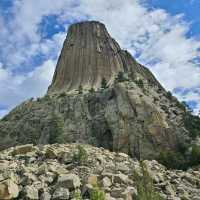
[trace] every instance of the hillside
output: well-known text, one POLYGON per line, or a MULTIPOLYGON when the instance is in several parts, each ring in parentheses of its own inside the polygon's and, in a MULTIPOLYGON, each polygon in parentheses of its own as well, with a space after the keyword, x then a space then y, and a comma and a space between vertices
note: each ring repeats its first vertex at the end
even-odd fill
POLYGON ((184 123, 185 108, 171 93, 166 91, 147 68, 136 62, 134 58, 126 51, 121 49, 117 42, 108 33, 104 25, 98 22, 91 21, 74 24, 70 27, 60 56, 57 65, 52 83, 49 88, 46 96, 36 100, 32 99, 25 102, 18 106, 0 121, 0 148, 2 149, 13 146, 30 143, 39 144, 74 142, 80 142, 85 143, 115 151, 121 151, 139 159, 142 158, 155 158, 161 150, 168 150, 177 151, 191 141, 190 133, 184 123))

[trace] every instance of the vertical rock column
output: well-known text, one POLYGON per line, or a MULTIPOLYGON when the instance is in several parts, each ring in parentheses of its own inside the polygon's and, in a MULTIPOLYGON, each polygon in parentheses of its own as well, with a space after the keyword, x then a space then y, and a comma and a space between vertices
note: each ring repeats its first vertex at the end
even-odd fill
POLYGON ((52 93, 56 92, 65 91, 69 91, 74 89, 78 89, 79 85, 90 88, 92 87, 96 88, 100 86, 102 78, 105 77, 108 82, 115 77, 119 71, 124 71, 123 61, 119 54, 121 50, 119 46, 115 40, 111 38, 104 25, 98 22, 91 21, 93 22, 85 22, 74 24, 69 27, 68 33, 65 41, 63 47, 61 54, 59 58, 53 80, 48 92, 52 93))

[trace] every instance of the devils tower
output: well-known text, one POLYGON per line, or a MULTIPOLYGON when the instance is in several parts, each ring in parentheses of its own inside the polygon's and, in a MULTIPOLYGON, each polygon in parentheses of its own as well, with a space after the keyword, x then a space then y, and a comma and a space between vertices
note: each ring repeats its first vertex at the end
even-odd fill
POLYGON ((49 92, 57 92, 61 90, 65 90, 68 91, 74 89, 78 89, 79 85, 82 85, 86 87, 96 87, 100 86, 101 79, 104 77, 109 80, 110 80, 120 71, 124 70, 122 59, 123 59, 119 53, 120 49, 119 45, 111 38, 103 24, 96 22, 83 22, 85 23, 80 23, 70 26, 66 40, 65 40, 63 48, 57 64, 56 72, 55 72, 52 84, 50 87, 49 92))
POLYGON ((83 22, 71 25, 69 28, 68 33, 61 52, 54 75, 53 80, 48 92, 51 93, 57 93, 63 91, 69 91, 74 89, 78 89, 80 85, 86 88, 96 88, 100 87, 102 78, 105 78, 108 82, 108 84, 112 84, 116 76, 120 72, 129 72, 131 73, 138 72, 142 74, 147 75, 149 79, 154 79, 150 73, 146 74, 147 69, 144 69, 141 65, 140 67, 128 52, 121 49, 119 45, 109 34, 104 24, 94 21, 89 22, 83 22))
POLYGON ((73 143, 87 143, 99 147, 103 147, 110 150, 124 152, 134 157, 141 158, 153 158, 157 156, 162 149, 169 149, 175 151, 183 144, 189 141, 189 133, 183 123, 184 110, 178 100, 167 92, 165 90, 148 69, 137 62, 127 50, 122 50, 117 42, 108 33, 105 26, 99 22, 92 21, 90 22, 83 22, 71 25, 70 27, 59 58, 57 64, 52 82, 45 97, 36 99, 30 99, 18 106, 0 121, 0 145, 1 149, 12 146, 30 143, 37 144, 60 143, 72 142, 73 143), (102 88, 101 84, 102 79, 106 79, 107 87, 102 88), (82 91, 77 91, 81 85, 82 91))

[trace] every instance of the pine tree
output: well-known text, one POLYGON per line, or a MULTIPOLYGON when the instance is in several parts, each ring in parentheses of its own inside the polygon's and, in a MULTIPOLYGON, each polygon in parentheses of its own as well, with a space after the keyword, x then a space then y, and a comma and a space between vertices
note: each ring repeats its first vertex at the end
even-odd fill
POLYGON ((144 84, 142 79, 139 79, 134 82, 141 88, 144 88, 144 84))
POLYGON ((89 90, 90 93, 94 93, 95 91, 93 87, 89 90))
POLYGON ((103 76, 101 83, 101 88, 105 89, 109 86, 107 86, 107 81, 103 76))
POLYGON ((117 76, 116 80, 119 82, 121 82, 126 81, 126 77, 125 79, 124 74, 122 71, 120 71, 117 76))
POLYGON ((82 94, 83 92, 83 88, 81 84, 78 89, 79 94, 82 94))
POLYGON ((51 118, 51 125, 49 138, 49 142, 50 144, 57 143, 61 143, 62 141, 61 142, 61 137, 64 131, 63 129, 64 125, 63 119, 59 116, 53 112, 51 118))

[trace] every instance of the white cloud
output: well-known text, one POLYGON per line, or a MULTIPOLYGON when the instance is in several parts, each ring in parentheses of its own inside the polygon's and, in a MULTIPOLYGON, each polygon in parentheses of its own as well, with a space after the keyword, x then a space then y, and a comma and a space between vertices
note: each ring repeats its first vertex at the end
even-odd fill
POLYGON ((9 110, 3 109, 1 110, 0 108, 0 119, 7 114, 8 114, 9 110))
MULTIPOLYGON (((1 95, 0 100, 0 104, 12 107, 22 100, 29 97, 44 94, 51 79, 56 60, 55 60, 60 51, 65 35, 62 31, 50 39, 42 40, 38 29, 43 17, 54 14, 58 16, 58 22, 63 24, 67 28, 70 22, 77 21, 85 19, 98 20, 104 23, 113 37, 116 38, 122 47, 127 49, 134 55, 139 54, 138 59, 143 64, 148 66, 154 73, 160 82, 169 90, 179 87, 188 88, 191 92, 195 88, 200 87, 200 68, 197 63, 190 62, 199 55, 200 41, 195 38, 187 38, 186 34, 190 28, 190 24, 185 23, 182 19, 182 15, 172 16, 162 9, 149 10, 138 0, 94 0, 80 0, 75 4, 73 0, 58 0, 52 3, 52 0, 16 0, 12 11, 14 16, 12 20, 7 23, 0 15, 0 24, 1 28, 0 37, 0 53, 1 61, 7 68, 0 67, 0 89, 1 95), (29 61, 36 55, 45 53, 47 61, 42 66, 38 66, 34 71, 31 66, 27 65, 19 66, 25 61, 29 61), (12 70, 18 67, 32 69, 26 74, 14 74, 12 70)), ((198 94, 188 93, 187 99, 198 101, 198 94)), ((181 99, 186 97, 180 96, 181 99)))
POLYGON ((196 102, 197 105, 195 109, 193 110, 194 114, 199 114, 200 112, 200 88, 195 89, 197 90, 192 90, 185 94, 179 94, 181 93, 176 94, 177 98, 179 98, 179 100, 184 101, 192 101, 196 102))
MULTIPOLYGON (((0 46, 3 50, 1 52, 2 59, 6 62, 6 66, 13 68, 19 67, 23 62, 27 61, 40 52, 40 47, 45 45, 50 41, 46 40, 42 41, 40 31, 38 33, 39 25, 44 17, 50 15, 58 15, 62 13, 66 8, 70 7, 73 1, 71 0, 63 1, 65 0, 57 0, 55 4, 50 0, 42 0, 44 1, 36 0, 15 0, 14 3, 13 10, 12 8, 13 19, 9 21, 5 20, 1 15, 0 18, 0 25, 1 29, 0 36, 0 46)), ((54 42, 54 45, 57 45, 53 38, 51 42, 54 42)))
POLYGON ((57 0, 53 4, 51 0, 28 0, 30 1, 24 0, 19 0, 15 2, 14 12, 17 13, 14 23, 15 27, 19 34, 18 37, 27 37, 33 41, 39 41, 40 39, 38 34, 37 33, 38 26, 41 21, 42 17, 50 15, 55 15, 65 11, 67 8, 72 6, 73 1, 71 0, 57 0))
MULTIPOLYGON (((172 90, 177 87, 183 87, 190 88, 200 86, 200 68, 197 64, 190 62, 199 55, 200 41, 194 38, 187 38, 186 34, 191 26, 182 20, 182 15, 178 15, 174 17, 170 16, 167 12, 161 9, 152 10, 150 11, 144 7, 138 1, 126 0, 128 1, 118 0, 117 3, 113 0, 108 1, 106 0, 81 0, 81 3, 79 7, 71 10, 72 16, 76 16, 75 12, 81 15, 86 15, 95 20, 100 20, 106 24, 112 36, 118 40, 122 47, 126 48, 134 54, 141 52, 141 54, 138 58, 138 60, 149 67, 154 73, 159 80, 167 89, 172 90), (155 64, 147 64, 151 61, 159 61, 155 64)), ((69 13, 62 15, 63 22, 69 15, 69 13)))
MULTIPOLYGON (((55 62, 51 60, 46 60, 43 64, 32 71, 25 75, 16 75, 9 71, 1 67, 0 70, 0 102, 1 107, 7 107, 8 109, 9 110, 21 102, 28 98, 40 96, 43 96, 46 92, 47 88, 49 85, 52 78, 55 67, 55 62)), ((6 112, 6 109, 3 109, 2 113, 6 112)))

